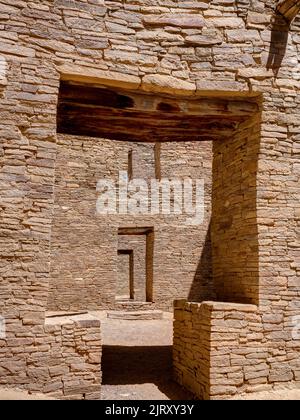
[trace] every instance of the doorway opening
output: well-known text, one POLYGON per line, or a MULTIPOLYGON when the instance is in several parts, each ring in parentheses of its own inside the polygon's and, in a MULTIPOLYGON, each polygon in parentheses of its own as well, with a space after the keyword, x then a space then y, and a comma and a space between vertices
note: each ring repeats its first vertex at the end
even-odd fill
POLYGON ((130 300, 134 300, 134 257, 133 250, 118 250, 118 264, 117 269, 118 271, 117 280, 118 278, 117 287, 116 301, 130 300))
POLYGON ((154 231, 153 227, 123 227, 118 229, 118 247, 117 288, 116 301, 122 301, 153 302, 153 262, 154 240, 154 231))
MULTIPOLYGON (((61 210, 57 214, 57 245, 53 254, 61 258, 60 264, 51 264, 57 270, 56 281, 52 286, 52 301, 57 306, 57 299, 67 298, 72 306, 77 305, 92 309, 100 303, 106 308, 120 300, 154 302, 153 307, 166 309, 175 298, 203 299, 202 289, 213 290, 217 300, 241 303, 257 303, 259 292, 258 250, 256 208, 256 181, 260 134, 260 95, 218 92, 175 97, 170 94, 154 94, 147 92, 70 82, 61 82, 58 106, 58 131, 63 143, 61 176, 57 178, 61 185, 61 210), (209 173, 206 200, 207 208, 213 208, 206 215, 206 224, 186 227, 180 219, 174 219, 174 225, 165 218, 158 220, 151 218, 133 220, 117 215, 101 220, 94 217, 95 193, 97 180, 116 174, 121 161, 127 169, 128 179, 136 178, 142 168, 145 175, 154 172, 155 179, 191 177, 198 179, 209 173), (142 159, 137 160, 131 142, 156 146, 150 160, 146 151, 142 159), (62 265, 70 280, 78 282, 78 293, 69 294, 71 289, 59 269, 62 265), (211 249, 212 273, 205 284, 204 268, 208 266, 207 250, 211 249), (74 267, 74 251, 67 262, 65 256, 71 245, 78 251, 78 266, 74 267), (197 147, 201 146, 204 152, 207 141, 213 143, 213 153, 201 155, 197 147), (130 142, 122 161, 119 151, 130 142), (68 230, 69 236, 61 234, 61 226, 68 230), (56 293, 61 286, 66 294, 56 293), (86 257, 86 248, 94 252, 86 257), (155 226, 155 260, 153 255, 155 226), (86 296, 82 296, 82 284, 85 288, 86 296), (79 225, 81 236, 74 231, 79 225), (74 153, 71 162, 69 149, 74 153), (83 248, 83 239, 88 246, 83 248), (185 148, 186 143, 194 147, 185 148), (201 252, 203 256, 197 266, 201 252), (115 277, 118 273, 117 288, 115 277), (64 217, 71 222, 66 224, 64 217)), ((109 395, 113 385, 115 394, 122 386, 131 399, 136 399, 135 390, 139 384, 149 397, 148 383, 152 382, 161 389, 166 386, 160 382, 166 371, 172 377, 172 318, 168 319, 132 322, 124 319, 124 312, 119 319, 107 319, 103 324, 103 379, 109 395)))

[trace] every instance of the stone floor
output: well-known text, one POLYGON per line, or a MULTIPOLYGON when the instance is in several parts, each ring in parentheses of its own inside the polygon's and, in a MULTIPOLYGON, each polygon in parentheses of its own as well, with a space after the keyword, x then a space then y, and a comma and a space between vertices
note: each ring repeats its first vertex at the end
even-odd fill
POLYGON ((54 400, 53 398, 45 397, 44 395, 40 394, 32 394, 32 395, 24 391, 19 390, 15 389, 6 389, 0 388, 0 401, 17 400, 54 400))
POLYGON ((249 394, 240 395, 231 399, 236 400, 300 400, 300 389, 288 389, 284 388, 279 390, 273 391, 267 391, 257 392, 249 394))
POLYGON ((163 320, 138 320, 140 321, 108 319, 102 316, 103 352, 102 368, 103 372, 102 398, 106 400, 158 400, 171 400, 190 399, 191 395, 174 382, 172 380, 172 315, 164 314, 163 320))

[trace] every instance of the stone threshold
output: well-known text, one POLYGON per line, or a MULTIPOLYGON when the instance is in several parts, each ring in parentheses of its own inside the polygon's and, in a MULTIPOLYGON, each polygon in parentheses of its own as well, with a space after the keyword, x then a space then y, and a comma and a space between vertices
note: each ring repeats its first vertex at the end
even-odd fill
POLYGON ((107 314, 107 318, 111 319, 130 320, 159 320, 163 319, 163 312, 158 310, 152 310, 148 311, 108 311, 107 314))

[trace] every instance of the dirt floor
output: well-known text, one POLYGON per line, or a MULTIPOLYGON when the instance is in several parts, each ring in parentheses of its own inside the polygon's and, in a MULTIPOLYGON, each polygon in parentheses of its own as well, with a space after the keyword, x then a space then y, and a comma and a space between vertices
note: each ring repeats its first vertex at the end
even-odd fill
MULTIPOLYGON (((172 355, 172 315, 164 314, 164 320, 152 320, 140 321, 107 319, 105 312, 92 313, 102 320, 103 350, 102 366, 103 374, 102 399, 107 400, 186 400, 191 399, 191 395, 172 381, 172 371, 171 367, 172 355)), ((269 400, 300 400, 300 390, 283 389, 270 392, 262 392, 235 397, 234 399, 269 400)), ((40 395, 31 395, 21 391, 0 389, 0 400, 32 400, 45 399, 40 395)))
POLYGON ((0 401, 19 400, 54 400, 53 398, 45 397, 44 395, 40 394, 32 394, 32 395, 24 391, 12 389, 4 389, 0 388, 0 401))
POLYGON ((237 397, 232 398, 232 400, 300 400, 300 389, 280 389, 282 390, 271 391, 267 391, 251 393, 252 394, 241 395, 237 397))

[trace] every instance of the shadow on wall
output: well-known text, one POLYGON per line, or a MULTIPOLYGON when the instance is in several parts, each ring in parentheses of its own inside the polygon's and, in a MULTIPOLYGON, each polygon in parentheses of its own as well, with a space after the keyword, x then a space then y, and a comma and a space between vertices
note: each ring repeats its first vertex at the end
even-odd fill
POLYGON ((212 260, 211 237, 211 223, 210 221, 206 236, 200 259, 198 263, 194 278, 188 296, 188 301, 193 302, 200 302, 206 300, 214 300, 215 296, 213 288, 212 277, 212 260))
MULTIPOLYGON (((102 366, 103 376, 103 385, 117 385, 142 384, 151 383, 155 384, 162 393, 172 400, 183 400, 192 399, 189 393, 172 380, 172 346, 103 346, 102 366)), ((151 399, 151 394, 148 398, 151 399)))
POLYGON ((284 56, 285 56, 288 40, 290 24, 282 15, 276 13, 273 18, 271 33, 270 49, 266 66, 268 70, 272 69, 276 78, 279 72, 284 56))

